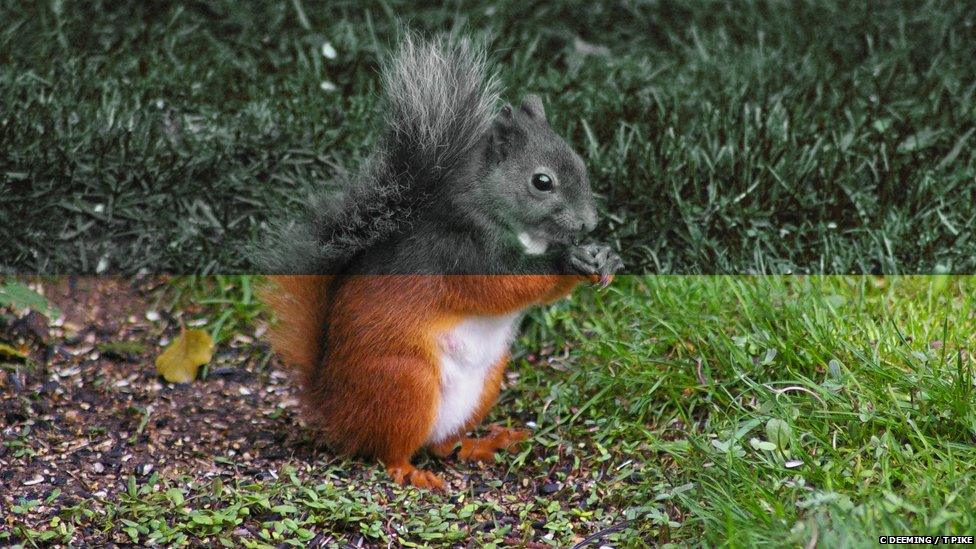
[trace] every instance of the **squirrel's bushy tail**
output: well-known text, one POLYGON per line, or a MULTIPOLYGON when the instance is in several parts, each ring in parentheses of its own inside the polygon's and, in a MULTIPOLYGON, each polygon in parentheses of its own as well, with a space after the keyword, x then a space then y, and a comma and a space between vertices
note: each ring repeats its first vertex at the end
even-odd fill
POLYGON ((323 352, 323 338, 326 322, 328 291, 333 276, 325 275, 280 275, 269 277, 267 283, 260 288, 260 298, 275 313, 275 320, 269 328, 269 340, 273 350, 280 356, 284 364, 298 374, 301 387, 309 387, 309 377, 319 365, 323 352))
POLYGON ((499 100, 498 81, 495 75, 489 72, 484 50, 474 46, 469 40, 443 37, 423 42, 408 34, 402 42, 398 54, 384 65, 383 80, 388 110, 386 143, 391 162, 401 168, 415 180, 427 186, 434 185, 461 161, 488 129, 499 100))

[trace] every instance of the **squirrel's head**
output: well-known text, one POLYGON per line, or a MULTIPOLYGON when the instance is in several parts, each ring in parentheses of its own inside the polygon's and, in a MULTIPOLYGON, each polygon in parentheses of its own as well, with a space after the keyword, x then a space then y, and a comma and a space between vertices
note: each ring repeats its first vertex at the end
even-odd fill
POLYGON ((480 184, 482 203, 488 203, 492 218, 522 244, 527 254, 543 254, 551 243, 572 243, 593 230, 597 222, 596 208, 583 160, 549 127, 541 99, 535 95, 527 95, 517 110, 506 104, 495 118, 489 131, 486 153, 488 175, 480 184))

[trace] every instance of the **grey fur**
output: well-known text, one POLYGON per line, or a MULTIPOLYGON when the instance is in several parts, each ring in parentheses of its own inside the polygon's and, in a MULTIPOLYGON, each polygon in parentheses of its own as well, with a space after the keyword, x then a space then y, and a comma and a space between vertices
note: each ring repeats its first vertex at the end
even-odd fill
POLYGON ((489 128, 499 102, 498 79, 488 68, 485 51, 472 45, 469 40, 453 40, 444 36, 424 43, 407 34, 396 57, 384 66, 383 81, 388 103, 387 125, 393 134, 392 144, 410 154, 421 156, 417 163, 432 171, 427 173, 428 177, 441 175, 457 165, 489 128))
POLYGON ((443 37, 426 42, 407 35, 397 54, 384 64, 385 131, 373 153, 354 175, 336 181, 336 190, 326 190, 311 197, 305 212, 297 216, 289 211, 275 226, 257 254, 260 267, 271 273, 331 274, 374 273, 524 273, 579 272, 581 261, 573 262, 573 246, 596 225, 596 209, 583 161, 549 125, 540 97, 527 95, 517 110, 506 104, 499 109, 498 81, 487 67, 485 51, 467 41, 443 37), (535 187, 536 175, 543 174, 555 183, 548 190, 535 187))

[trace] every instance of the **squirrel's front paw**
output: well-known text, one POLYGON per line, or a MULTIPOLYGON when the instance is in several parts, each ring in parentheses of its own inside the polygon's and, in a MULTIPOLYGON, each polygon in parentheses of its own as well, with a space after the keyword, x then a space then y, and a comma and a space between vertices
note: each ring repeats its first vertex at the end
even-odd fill
POLYGON ((608 286, 612 280, 614 273, 624 266, 621 258, 609 246, 602 244, 586 244, 574 248, 570 253, 569 262, 570 266, 580 274, 589 277, 595 282, 604 287, 608 286))

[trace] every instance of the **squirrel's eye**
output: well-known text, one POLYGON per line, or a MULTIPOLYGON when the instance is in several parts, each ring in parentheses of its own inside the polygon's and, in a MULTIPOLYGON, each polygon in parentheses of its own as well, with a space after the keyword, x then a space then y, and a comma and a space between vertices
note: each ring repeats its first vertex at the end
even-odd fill
POLYGON ((532 178, 532 183, 534 187, 540 191, 546 192, 550 192, 554 189, 554 185, 553 181, 550 176, 543 173, 535 173, 532 178))

